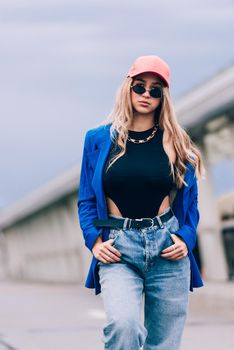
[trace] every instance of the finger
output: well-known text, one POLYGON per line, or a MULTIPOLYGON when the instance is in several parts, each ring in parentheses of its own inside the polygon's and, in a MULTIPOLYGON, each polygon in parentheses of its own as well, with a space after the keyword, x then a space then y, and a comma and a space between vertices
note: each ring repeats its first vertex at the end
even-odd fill
POLYGON ((112 262, 120 261, 120 257, 119 257, 111 252, 107 247, 104 251, 103 249, 104 257, 107 261, 112 262))
POLYGON ((98 256, 97 259, 99 261, 106 264, 109 263, 111 262, 107 261, 104 257, 100 256, 98 256))
POLYGON ((174 260, 179 260, 186 256, 184 252, 178 251, 180 252, 178 252, 172 256, 168 256, 167 259, 174 260))
POLYGON ((114 239, 109 239, 111 240, 107 240, 112 242, 108 243, 110 242, 108 242, 107 245, 109 251, 114 252, 112 253, 119 257, 123 256, 122 255, 121 252, 112 246, 112 245, 114 241, 114 239))
POLYGON ((166 253, 168 254, 164 254, 162 255, 161 253, 161 257, 167 259, 172 259, 176 256, 175 253, 170 254, 172 253, 170 253, 166 253))
POLYGON ((175 243, 171 245, 165 249, 162 250, 161 253, 169 253, 174 251, 178 249, 179 248, 181 248, 179 244, 175 243))
POLYGON ((107 246, 106 245, 102 245, 100 248, 99 253, 99 257, 101 257, 107 262, 113 262, 113 260, 111 256, 112 256, 112 255, 111 251, 110 253, 107 246))
POLYGON ((111 258, 109 257, 111 256, 106 255, 108 254, 102 253, 102 258, 104 263, 110 263, 115 261, 111 258))
POLYGON ((111 244, 108 244, 110 243, 106 244, 105 248, 108 248, 106 249, 114 254, 114 256, 120 257, 122 256, 121 252, 117 250, 117 249, 112 246, 112 242, 113 243, 112 241, 111 244))
POLYGON ((186 254, 187 255, 183 254, 179 256, 174 260, 180 260, 186 257, 188 255, 186 254))
POLYGON ((170 246, 161 251, 161 253, 162 253, 165 254, 163 253, 168 253, 173 251, 177 249, 178 247, 178 245, 176 244, 174 244, 170 246))
POLYGON ((161 253, 161 257, 170 258, 174 258, 178 256, 180 253, 181 255, 181 251, 179 251, 175 249, 167 253, 161 253))
POLYGON ((121 256, 122 256, 121 252, 119 251, 111 245, 110 244, 109 249, 110 251, 114 253, 112 254, 116 254, 115 255, 120 257, 121 256))
MULTIPOLYGON (((101 247, 99 253, 99 257, 97 258, 103 258, 105 263, 115 262, 120 261, 120 257, 113 252, 110 251, 112 250, 116 251, 120 254, 109 242, 105 242, 101 247)), ((115 241, 112 239, 108 241, 115 241)))
POLYGON ((183 244, 182 246, 180 242, 176 242, 178 243, 173 244, 162 251, 163 253, 166 252, 164 253, 170 252, 174 250, 180 251, 181 252, 185 251, 185 248, 183 244))

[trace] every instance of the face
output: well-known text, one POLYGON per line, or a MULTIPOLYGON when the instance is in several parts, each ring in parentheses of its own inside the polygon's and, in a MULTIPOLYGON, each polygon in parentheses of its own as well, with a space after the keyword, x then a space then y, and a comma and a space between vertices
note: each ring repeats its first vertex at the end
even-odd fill
POLYGON ((134 79, 132 85, 141 84, 145 87, 146 91, 142 94, 141 95, 136 93, 131 89, 130 96, 131 94, 131 100, 133 108, 136 112, 143 114, 147 114, 152 113, 159 106, 161 101, 160 98, 155 98, 151 96, 150 95, 149 90, 154 87, 161 87, 162 89, 163 85, 161 79, 156 74, 148 72, 144 73, 142 73, 133 78, 134 79))

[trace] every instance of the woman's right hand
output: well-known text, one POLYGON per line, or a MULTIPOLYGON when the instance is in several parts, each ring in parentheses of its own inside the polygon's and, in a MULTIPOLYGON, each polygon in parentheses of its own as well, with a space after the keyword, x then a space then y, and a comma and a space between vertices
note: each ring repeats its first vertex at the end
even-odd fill
POLYGON ((110 239, 104 242, 102 242, 102 237, 101 239, 100 235, 94 244, 92 250, 93 254, 96 258, 97 259, 102 262, 105 263, 119 262, 121 260, 120 258, 122 254, 115 248, 112 245, 114 241, 114 239, 110 239))

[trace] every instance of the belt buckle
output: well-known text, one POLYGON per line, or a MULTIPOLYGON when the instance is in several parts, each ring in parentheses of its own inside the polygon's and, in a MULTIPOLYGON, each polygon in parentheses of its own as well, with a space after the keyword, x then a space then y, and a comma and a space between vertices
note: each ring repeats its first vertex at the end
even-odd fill
POLYGON ((151 220, 151 226, 149 226, 150 228, 154 226, 154 222, 153 218, 143 218, 139 219, 134 219, 137 221, 143 221, 144 219, 151 220))

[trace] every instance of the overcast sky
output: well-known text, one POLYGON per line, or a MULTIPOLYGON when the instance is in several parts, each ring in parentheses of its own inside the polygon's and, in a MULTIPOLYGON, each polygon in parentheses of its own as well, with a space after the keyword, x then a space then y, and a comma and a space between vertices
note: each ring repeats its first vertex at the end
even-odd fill
POLYGON ((171 92, 174 102, 178 98, 233 62, 234 2, 229 0, 159 1, 143 1, 49 0, 32 1, 2 0, 0 4, 0 59, 1 129, 0 148, 1 170, 0 208, 8 205, 80 162, 84 132, 103 120, 112 108, 117 90, 133 61, 138 56, 151 54, 158 55, 167 61, 171 68, 171 92))

